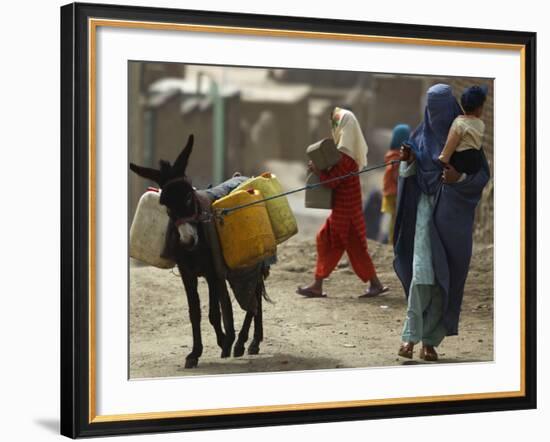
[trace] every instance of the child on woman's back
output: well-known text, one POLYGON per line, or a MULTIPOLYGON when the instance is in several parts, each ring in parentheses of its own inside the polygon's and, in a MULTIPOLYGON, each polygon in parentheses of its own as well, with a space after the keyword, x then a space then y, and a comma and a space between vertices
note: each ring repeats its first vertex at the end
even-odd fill
POLYGON ((461 100, 461 104, 465 114, 457 116, 451 126, 446 143, 438 159, 446 165, 450 164, 459 172, 467 174, 475 174, 481 168, 482 162, 482 156, 481 151, 485 129, 485 125, 481 118, 482 113, 487 94, 487 87, 472 86, 466 89, 462 95, 461 100))

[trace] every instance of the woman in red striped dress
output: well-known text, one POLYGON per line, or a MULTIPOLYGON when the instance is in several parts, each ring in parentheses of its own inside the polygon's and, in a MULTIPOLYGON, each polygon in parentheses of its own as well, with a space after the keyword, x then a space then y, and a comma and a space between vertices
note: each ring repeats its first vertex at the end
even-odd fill
MULTIPOLYGON (((306 286, 298 287, 297 294, 309 297, 324 297, 323 282, 332 272, 345 252, 347 252, 350 263, 354 271, 361 280, 366 283, 370 280, 370 286, 360 297, 374 297, 388 290, 378 279, 374 265, 368 252, 365 223, 362 212, 362 202, 360 180, 358 176, 353 176, 345 179, 334 181, 325 185, 333 189, 333 203, 332 212, 320 230, 317 235, 317 262, 314 282, 306 286)), ((340 161, 328 170, 319 171, 311 161, 309 165, 310 170, 319 175, 322 181, 347 174, 351 172, 356 172, 366 166, 367 160, 367 146, 355 115, 350 111, 336 107, 331 114, 332 134, 334 140, 341 155, 340 161)))

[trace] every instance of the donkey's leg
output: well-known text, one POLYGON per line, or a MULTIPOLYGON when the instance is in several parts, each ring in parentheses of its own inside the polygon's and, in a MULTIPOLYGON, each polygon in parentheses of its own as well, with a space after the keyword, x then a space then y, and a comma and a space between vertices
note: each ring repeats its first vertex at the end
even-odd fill
POLYGON ((234 352, 234 357, 239 357, 243 355, 245 350, 244 345, 248 339, 249 335, 249 331, 253 316, 251 313, 247 312, 245 316, 241 330, 239 333, 237 341, 235 344, 233 354, 234 352))
POLYGON ((258 310, 256 315, 254 318, 254 336, 252 341, 248 348, 248 354, 255 355, 259 353, 260 347, 260 343, 263 339, 263 324, 262 301, 262 294, 263 290, 258 290, 258 310))
POLYGON ((220 303, 223 322, 223 324, 225 331, 225 338, 222 350, 221 357, 224 358, 229 357, 231 353, 231 348, 235 339, 235 333, 233 315, 232 305, 227 288, 226 284, 224 279, 218 279, 217 284, 218 290, 215 292, 218 294, 220 303))
POLYGON ((203 348, 201 336, 201 330, 200 326, 201 316, 200 301, 197 288, 198 282, 196 277, 185 276, 185 270, 179 266, 178 266, 186 292, 188 303, 189 316, 192 327, 193 337, 193 347, 191 352, 186 356, 185 368, 195 368, 198 364, 198 360, 202 354, 203 348))
POLYGON ((221 325, 221 318, 219 298, 217 291, 216 280, 211 277, 206 277, 207 281, 209 290, 209 322, 213 327, 216 334, 216 338, 218 346, 223 350, 226 338, 221 325))

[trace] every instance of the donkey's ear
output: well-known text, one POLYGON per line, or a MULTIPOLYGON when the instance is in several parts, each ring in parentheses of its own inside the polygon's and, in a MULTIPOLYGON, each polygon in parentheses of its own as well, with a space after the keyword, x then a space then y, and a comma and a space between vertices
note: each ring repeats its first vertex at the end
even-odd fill
POLYGON ((132 163, 130 163, 130 168, 133 172, 142 177, 153 181, 158 184, 160 184, 160 171, 155 169, 139 166, 132 163))
POLYGON ((172 167, 172 173, 176 176, 184 176, 187 166, 190 155, 191 154, 194 142, 194 137, 192 133, 189 137, 186 145, 175 161, 172 167))

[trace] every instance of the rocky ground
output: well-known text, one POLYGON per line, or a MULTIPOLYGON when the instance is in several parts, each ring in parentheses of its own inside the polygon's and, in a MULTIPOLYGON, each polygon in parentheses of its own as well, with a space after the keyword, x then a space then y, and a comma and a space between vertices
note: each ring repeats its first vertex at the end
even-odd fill
MULTIPOLYGON (((295 286, 311 281, 316 255, 314 241, 293 238, 279 247, 278 254, 279 260, 266 283, 268 294, 274 303, 264 303, 264 338, 259 355, 222 359, 212 328, 208 322, 208 300, 206 282, 200 281, 199 288, 202 298, 203 321, 202 326, 204 350, 197 369, 184 370, 184 361, 192 346, 192 336, 184 290, 179 276, 172 271, 133 264, 130 270, 130 378, 140 378, 237 373, 386 366, 423 363, 416 354, 412 361, 400 358, 396 355, 407 304, 401 286, 393 271, 392 265, 393 253, 389 246, 369 241, 369 247, 381 280, 392 290, 378 298, 359 300, 364 286, 349 267, 345 257, 324 287, 330 296, 322 299, 308 299, 295 294, 295 286)), ((488 361, 493 360, 493 246, 476 245, 464 297, 459 336, 447 338, 439 348, 440 363, 488 361)), ((234 299, 233 304, 237 333, 244 316, 234 299)))

